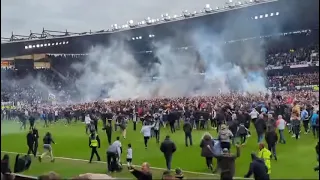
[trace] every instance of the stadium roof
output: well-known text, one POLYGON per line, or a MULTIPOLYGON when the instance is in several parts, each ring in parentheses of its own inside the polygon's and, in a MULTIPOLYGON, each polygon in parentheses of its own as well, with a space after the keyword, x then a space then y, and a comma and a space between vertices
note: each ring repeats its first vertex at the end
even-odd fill
POLYGON ((218 12, 214 12, 196 16, 192 18, 182 18, 182 20, 171 20, 167 22, 147 26, 139 28, 132 28, 128 30, 119 30, 114 32, 76 33, 43 30, 43 33, 30 33, 30 36, 16 36, 16 38, 32 38, 29 40, 19 41, 19 40, 1 44, 1 57, 9 57, 29 54, 44 53, 75 53, 79 54, 87 52, 90 47, 97 45, 107 45, 112 37, 125 37, 133 44, 143 46, 148 43, 152 39, 161 39, 169 37, 180 36, 198 27, 212 28, 215 32, 219 32, 223 31, 232 24, 248 24, 253 25, 247 27, 243 26, 229 30, 229 40, 237 39, 256 36, 266 35, 274 32, 274 26, 277 25, 280 31, 286 32, 295 30, 319 28, 319 0, 279 0, 277 1, 259 3, 252 6, 231 6, 229 10, 222 10, 218 12), (256 31, 252 26, 258 27, 263 27, 263 31, 256 31), (54 33, 61 34, 55 36, 54 33))

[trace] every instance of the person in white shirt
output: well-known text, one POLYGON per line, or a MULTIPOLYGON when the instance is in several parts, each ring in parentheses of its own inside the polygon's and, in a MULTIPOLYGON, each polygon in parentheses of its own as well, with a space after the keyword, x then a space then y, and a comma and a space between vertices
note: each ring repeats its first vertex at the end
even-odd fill
POLYGON ((127 166, 130 167, 132 166, 132 161, 133 153, 132 155, 133 151, 132 153, 132 147, 130 143, 128 144, 127 155, 127 160, 126 158, 127 162, 127 166))
POLYGON ((120 141, 120 137, 118 137, 120 136, 116 137, 116 141, 114 141, 112 145, 115 145, 117 148, 117 152, 119 161, 120 163, 122 151, 122 143, 120 141))
POLYGON ((25 110, 24 113, 27 118, 29 115, 29 114, 28 110, 25 110))
POLYGON ((144 138, 145 149, 147 149, 148 145, 148 141, 151 135, 151 128, 155 125, 147 125, 147 124, 145 121, 142 127, 140 132, 143 134, 144 138))
POLYGON ((253 123, 255 123, 255 122, 258 117, 259 113, 254 107, 251 112, 249 114, 251 118, 253 123))
POLYGON ((88 132, 90 129, 91 125, 91 121, 92 121, 89 114, 88 113, 85 117, 86 130, 86 134, 88 134, 88 132))
POLYGON ((54 113, 55 117, 54 121, 57 122, 59 118, 58 116, 59 114, 58 115, 58 110, 55 110, 54 113))
POLYGON ((285 144, 286 142, 284 136, 284 130, 286 126, 287 123, 286 122, 282 117, 282 115, 279 115, 278 118, 277 122, 276 120, 276 125, 279 131, 280 138, 279 142, 285 144))

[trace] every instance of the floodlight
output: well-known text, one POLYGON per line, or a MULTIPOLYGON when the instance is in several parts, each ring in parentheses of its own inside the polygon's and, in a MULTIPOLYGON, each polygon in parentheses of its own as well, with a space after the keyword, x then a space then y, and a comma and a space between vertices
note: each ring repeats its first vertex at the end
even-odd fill
POLYGON ((280 15, 279 14, 279 12, 276 12, 276 16, 280 15))
POLYGON ((133 20, 130 20, 128 21, 129 25, 133 24, 133 20))
POLYGON ((63 44, 61 43, 63 42, 59 42, 59 45, 63 44))
POLYGON ((197 13, 197 11, 194 11, 192 14, 192 16, 195 16, 197 13))
POLYGON ((230 0, 229 1, 229 3, 232 3, 234 1, 230 0))
POLYGON ((266 19, 268 16, 268 14, 265 14, 266 19))
POLYGON ((174 14, 173 19, 175 19, 179 16, 175 15, 174 14))
POLYGON ((152 19, 149 17, 146 18, 146 23, 149 24, 153 23, 152 22, 152 19))
POLYGON ((145 21, 141 21, 141 23, 143 26, 146 22, 145 21))
POLYGON ((44 47, 48 46, 46 45, 48 44, 44 44, 44 47))
POLYGON ((112 30, 118 30, 119 28, 117 24, 113 24, 112 26, 111 24, 112 30))
POLYGON ((167 12, 164 16, 164 20, 169 21, 170 21, 171 18, 167 12))
POLYGON ((68 44, 68 41, 66 41, 66 44, 68 44))
POLYGON ((32 48, 35 48, 37 46, 33 45, 32 44, 32 48))
POLYGON ((25 49, 28 49, 28 46, 25 46, 25 49))
POLYGON ((43 44, 40 44, 40 47, 43 47, 43 44))
POLYGON ((41 45, 37 44, 36 47, 39 48, 40 46, 41 45))
POLYGON ((135 40, 134 36, 132 39, 133 40, 135 40))
POLYGON ((57 41, 55 45, 58 45, 59 43, 57 41))
POLYGON ((255 16, 254 19, 258 19, 258 16, 255 16))
POLYGON ((139 37, 134 38, 137 39, 139 39, 139 37))
POLYGON ((48 43, 48 47, 49 46, 52 44, 48 43))
POLYGON ((63 44, 65 44, 65 41, 63 41, 63 44))
POLYGON ((190 17, 191 15, 192 14, 187 11, 189 10, 185 10, 184 12, 183 10, 183 15, 186 17, 190 17))
POLYGON ((270 16, 273 16, 274 14, 275 13, 270 13, 270 16))
POLYGON ((263 15, 260 15, 260 19, 263 18, 263 15))
POLYGON ((211 9, 210 4, 206 4, 204 9, 206 13, 207 12, 208 13, 212 11, 212 7, 211 9))
POLYGON ((29 45, 28 47, 29 49, 32 48, 32 45, 29 45))
POLYGON ((152 19, 151 22, 154 23, 157 21, 154 19, 152 19))
POLYGON ((142 36, 139 36, 139 39, 142 39, 142 36))

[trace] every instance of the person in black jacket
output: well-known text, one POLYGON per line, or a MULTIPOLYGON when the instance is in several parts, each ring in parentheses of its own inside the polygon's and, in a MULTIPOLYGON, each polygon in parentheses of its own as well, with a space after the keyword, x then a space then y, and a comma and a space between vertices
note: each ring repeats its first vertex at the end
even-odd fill
POLYGON ((187 148, 188 146, 188 140, 189 138, 190 145, 191 147, 193 143, 192 142, 192 126, 190 122, 189 123, 189 119, 187 119, 184 124, 183 126, 183 130, 185 133, 185 144, 187 148))
POLYGON ((29 122, 30 126, 29 128, 31 131, 34 127, 35 119, 33 115, 32 114, 29 118, 29 122))
POLYGON ((30 130, 27 135, 26 138, 27 136, 27 141, 28 149, 27 153, 28 155, 32 153, 32 154, 36 154, 34 152, 34 147, 33 149, 34 143, 34 138, 35 138, 33 134, 32 130, 30 130))
POLYGON ((170 170, 171 170, 172 155, 173 155, 173 154, 176 150, 177 149, 175 143, 172 141, 171 141, 169 136, 166 136, 165 140, 161 143, 160 149, 163 154, 164 154, 166 162, 167 169, 170 170))
POLYGON ((213 150, 210 145, 207 146, 211 151, 214 157, 217 158, 218 165, 220 169, 220 179, 223 180, 232 180, 235 173, 235 161, 239 156, 240 158, 240 145, 237 144, 236 147, 236 155, 231 154, 229 150, 226 148, 225 147, 222 151, 222 154, 216 154, 213 150))
POLYGON ((152 180, 152 174, 150 170, 150 165, 148 163, 144 162, 141 167, 141 170, 138 170, 134 168, 131 166, 130 165, 129 170, 137 179, 138 180, 152 180))
POLYGON ((248 178, 253 174, 255 180, 269 180, 270 178, 268 173, 268 169, 265 164, 263 160, 257 157, 256 154, 252 153, 251 155, 252 161, 250 164, 249 170, 247 174, 243 177, 248 178))
POLYGON ((104 128, 106 132, 109 145, 111 145, 112 135, 112 125, 110 121, 108 121, 107 123, 106 121, 106 126, 104 128))
POLYGON ((38 146, 38 142, 39 136, 38 131, 36 127, 33 127, 32 133, 34 138, 33 141, 34 139, 33 147, 34 157, 36 157, 37 153, 38 146))
POLYGON ((259 116, 255 122, 255 124, 254 124, 258 137, 258 143, 261 143, 263 139, 263 136, 265 132, 266 128, 266 123, 264 119, 263 120, 263 116, 262 114, 260 115, 259 116))
POLYGON ((276 143, 278 142, 278 138, 277 133, 276 133, 274 128, 272 127, 268 127, 268 131, 266 132, 265 139, 268 145, 269 152, 270 151, 271 151, 273 156, 275 160, 277 160, 276 151, 276 143))
POLYGON ((52 148, 51 144, 55 144, 55 143, 50 132, 47 132, 44 138, 43 139, 43 147, 45 152, 42 155, 38 157, 39 162, 41 162, 43 158, 44 157, 49 153, 51 160, 51 162, 54 162, 54 157, 52 152, 52 148))

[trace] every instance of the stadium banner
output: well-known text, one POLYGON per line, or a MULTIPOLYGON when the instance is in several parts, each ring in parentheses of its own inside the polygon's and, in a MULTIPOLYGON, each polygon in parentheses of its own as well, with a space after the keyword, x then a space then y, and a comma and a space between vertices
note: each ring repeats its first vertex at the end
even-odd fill
POLYGON ((13 106, 15 104, 13 102, 9 101, 7 102, 1 102, 1 106, 13 106))
POLYGON ((296 89, 301 90, 308 90, 319 91, 319 85, 305 85, 303 86, 295 86, 296 89))
POLYGON ((270 70, 279 69, 283 69, 283 66, 274 66, 270 65, 266 67, 265 70, 270 70))
POLYGON ((298 68, 309 67, 309 64, 298 64, 294 65, 290 65, 290 68, 298 68))

